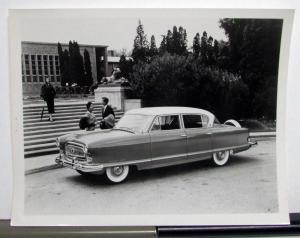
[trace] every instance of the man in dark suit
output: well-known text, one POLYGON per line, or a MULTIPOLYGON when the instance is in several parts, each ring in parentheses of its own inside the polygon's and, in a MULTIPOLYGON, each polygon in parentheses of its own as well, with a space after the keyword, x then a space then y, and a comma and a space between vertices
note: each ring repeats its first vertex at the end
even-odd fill
POLYGON ((111 106, 108 105, 109 99, 107 97, 103 97, 102 100, 103 107, 102 110, 102 118, 103 118, 100 122, 100 128, 103 129, 109 129, 114 127, 115 121, 115 115, 113 110, 111 106))
POLYGON ((40 95, 47 104, 49 116, 49 118, 48 120, 52 122, 54 121, 52 115, 54 112, 54 99, 56 94, 55 90, 51 84, 50 85, 50 81, 48 77, 46 77, 46 81, 44 85, 42 86, 41 91, 41 95, 40 95))

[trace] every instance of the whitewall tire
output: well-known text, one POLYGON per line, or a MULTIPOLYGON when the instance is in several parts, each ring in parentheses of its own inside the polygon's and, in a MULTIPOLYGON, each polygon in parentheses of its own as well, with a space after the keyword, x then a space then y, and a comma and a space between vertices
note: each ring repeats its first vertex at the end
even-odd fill
POLYGON ((221 151, 213 153, 213 160, 214 164, 218 166, 222 166, 226 164, 228 162, 230 155, 230 151, 228 150, 224 151, 221 151))
POLYGON ((121 165, 123 166, 118 166, 107 168, 105 173, 107 178, 109 182, 114 183, 120 183, 124 181, 128 176, 129 172, 129 166, 127 165, 121 165))

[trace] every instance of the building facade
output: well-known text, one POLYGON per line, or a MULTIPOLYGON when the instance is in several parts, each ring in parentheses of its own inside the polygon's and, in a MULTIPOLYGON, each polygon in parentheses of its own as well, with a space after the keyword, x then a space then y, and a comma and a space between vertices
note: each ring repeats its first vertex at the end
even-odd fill
MULTIPOLYGON (((22 42, 22 53, 21 57, 22 63, 22 75, 23 95, 39 95, 41 87, 45 81, 46 77, 49 77, 51 83, 55 86, 61 86, 61 79, 60 66, 58 52, 58 47, 57 43, 31 42, 22 42)), ((107 52, 107 46, 99 45, 80 45, 80 52, 82 56, 85 49, 89 52, 91 64, 92 77, 95 82, 104 76, 108 76, 110 73, 108 69, 107 52)), ((63 50, 68 49, 68 44, 61 44, 63 50)))

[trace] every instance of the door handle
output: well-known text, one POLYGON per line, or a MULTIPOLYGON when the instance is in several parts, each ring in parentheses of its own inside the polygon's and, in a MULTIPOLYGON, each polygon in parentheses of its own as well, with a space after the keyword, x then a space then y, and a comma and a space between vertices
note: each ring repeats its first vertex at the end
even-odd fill
POLYGON ((206 135, 212 135, 212 132, 207 132, 206 135))
POLYGON ((182 134, 179 136, 183 137, 187 137, 187 135, 186 134, 182 134))

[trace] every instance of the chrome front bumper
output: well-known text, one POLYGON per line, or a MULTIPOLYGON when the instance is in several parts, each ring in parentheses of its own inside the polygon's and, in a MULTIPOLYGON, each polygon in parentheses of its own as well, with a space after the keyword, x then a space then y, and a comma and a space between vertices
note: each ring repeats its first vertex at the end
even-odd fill
POLYGON ((60 165, 66 167, 84 172, 99 172, 103 171, 103 165, 101 164, 85 164, 75 159, 71 159, 61 154, 57 157, 56 156, 55 162, 60 165))
POLYGON ((257 141, 253 141, 249 140, 248 143, 250 147, 258 145, 258 142, 257 141))

